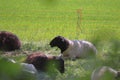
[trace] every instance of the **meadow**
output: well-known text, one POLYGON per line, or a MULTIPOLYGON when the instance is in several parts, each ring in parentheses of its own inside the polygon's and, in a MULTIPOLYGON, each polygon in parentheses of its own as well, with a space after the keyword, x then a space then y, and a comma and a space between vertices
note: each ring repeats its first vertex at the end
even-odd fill
MULTIPOLYGON (((95 58, 88 60, 90 59, 81 59, 74 61, 67 60, 65 63, 66 67, 66 71, 64 75, 59 74, 57 75, 55 80, 90 80, 90 78, 92 71, 96 68, 100 66, 109 66, 117 70, 120 70, 120 26, 119 28, 120 20, 120 5, 120 1, 118 0, 65 0, 18 0, 20 1, 14 0, 0 0, 0 31, 4 31, 3 30, 12 32, 16 34, 20 39, 22 41, 22 51, 18 51, 14 52, 20 54, 16 55, 9 56, 20 62, 24 59, 26 55, 21 52, 24 51, 32 52, 37 51, 42 51, 46 53, 51 54, 57 55, 60 53, 59 49, 54 48, 50 48, 49 44, 48 46, 50 40, 56 36, 60 35, 70 39, 74 39, 85 40, 91 41, 97 48, 98 50, 98 54, 95 58)), ((6 56, 8 55, 4 55, 2 56, 6 56)))

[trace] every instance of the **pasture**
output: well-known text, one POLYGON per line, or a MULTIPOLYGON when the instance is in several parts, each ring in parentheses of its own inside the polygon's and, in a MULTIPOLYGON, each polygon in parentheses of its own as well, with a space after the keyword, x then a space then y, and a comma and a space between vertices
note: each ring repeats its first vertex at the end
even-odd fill
MULTIPOLYGON (((98 50, 98 54, 96 58, 90 59, 80 59, 75 61, 71 61, 69 60, 65 61, 65 66, 66 70, 64 74, 63 75, 59 74, 56 76, 55 80, 90 80, 90 78, 92 71, 96 68, 100 66, 109 66, 117 70, 120 70, 120 26, 119 28, 120 22, 120 1, 118 0, 65 0, 18 0, 20 1, 14 0, 0 0, 0 31, 9 31, 14 33, 19 37, 22 42, 22 49, 21 51, 9 52, 11 53, 15 53, 15 55, 0 55, 14 58, 17 62, 22 62, 26 56, 26 54, 23 54, 25 50, 25 52, 30 53, 36 51, 42 51, 49 54, 59 55, 60 53, 59 49, 54 48, 50 48, 49 43, 51 39, 58 35, 60 35, 70 39, 74 39, 85 40, 91 41, 96 46, 98 50)), ((1 54, 5 52, 0 52, 1 54)))

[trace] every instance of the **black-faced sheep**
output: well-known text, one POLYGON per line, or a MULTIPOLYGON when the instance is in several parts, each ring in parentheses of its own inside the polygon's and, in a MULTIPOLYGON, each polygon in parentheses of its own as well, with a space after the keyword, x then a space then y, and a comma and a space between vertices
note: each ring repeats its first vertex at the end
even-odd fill
POLYGON ((61 52, 63 56, 63 57, 67 57, 73 59, 77 58, 81 58, 88 57, 88 55, 91 56, 91 55, 95 55, 97 52, 97 50, 95 46, 91 43, 87 41, 81 40, 70 40, 65 38, 61 36, 59 36, 55 37, 55 38, 51 40, 50 45, 52 47, 56 47, 60 48, 61 52))
POLYGON ((91 76, 91 80, 120 80, 120 71, 118 71, 109 67, 105 66, 101 66, 103 67, 100 67, 94 70, 91 76))
POLYGON ((62 58, 55 56, 45 55, 44 53, 40 52, 37 52, 33 53, 29 55, 28 56, 25 61, 26 63, 33 64, 38 71, 46 72, 50 71, 54 71, 56 68, 60 73, 64 73, 64 60, 62 58))
POLYGON ((13 51, 19 49, 20 49, 21 45, 21 43, 18 37, 14 34, 10 32, 4 31, 0 31, 0 50, 7 51, 13 51))

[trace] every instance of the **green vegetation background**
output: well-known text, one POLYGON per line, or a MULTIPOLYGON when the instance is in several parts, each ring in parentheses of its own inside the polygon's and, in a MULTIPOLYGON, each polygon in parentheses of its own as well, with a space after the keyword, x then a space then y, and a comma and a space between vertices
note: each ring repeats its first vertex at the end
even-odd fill
POLYGON ((77 38, 80 39, 88 39, 89 41, 89 37, 91 34, 93 35, 101 29, 105 30, 109 32, 107 36, 108 38, 112 33, 116 33, 119 34, 120 12, 119 8, 120 8, 119 4, 120 2, 119 0, 74 0, 28 0, 10 0, 12 1, 6 0, 0 0, 0 30, 7 30, 13 32, 19 36, 22 41, 35 41, 50 40, 54 37, 58 35, 60 35, 73 39, 77 38), (77 22, 79 22, 79 27, 77 23, 77 22), (110 32, 108 31, 111 30, 110 32), (79 20, 78 18, 79 16, 79 20))
MULTIPOLYGON (((120 70, 120 26, 119 28, 120 22, 120 0, 0 0, 0 31, 4 31, 3 30, 12 32, 16 34, 20 39, 23 43, 22 47, 23 51, 44 51, 45 53, 49 53, 57 55, 59 54, 59 50, 56 51, 56 49, 51 49, 48 45, 49 41, 56 36, 59 35, 63 36, 70 39, 79 39, 91 41, 97 47, 98 51, 98 53, 97 58, 89 60, 90 59, 82 59, 74 61, 69 61, 69 60, 65 62, 66 70, 65 74, 64 75, 60 75, 60 73, 56 78, 56 80, 63 80, 61 79, 68 80, 90 80, 90 78, 92 71, 96 68, 100 66, 109 66, 117 70, 120 70), (35 44, 37 43, 35 42, 41 42, 39 43, 35 44)), ((12 56, 15 60, 20 61, 26 56, 20 54, 19 56, 12 56)))

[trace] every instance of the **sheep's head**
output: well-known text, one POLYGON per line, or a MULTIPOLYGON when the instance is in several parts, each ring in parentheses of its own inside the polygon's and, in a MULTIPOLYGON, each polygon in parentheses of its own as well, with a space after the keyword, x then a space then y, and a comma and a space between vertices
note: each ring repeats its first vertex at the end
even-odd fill
POLYGON ((52 41, 51 39, 50 46, 53 47, 57 47, 61 49, 61 53, 67 49, 69 45, 69 41, 68 43, 67 39, 65 39, 65 38, 61 36, 59 36, 55 37, 52 41))
POLYGON ((64 62, 63 58, 55 56, 54 58, 55 60, 55 64, 57 69, 62 73, 64 73, 65 69, 64 66, 64 62))

